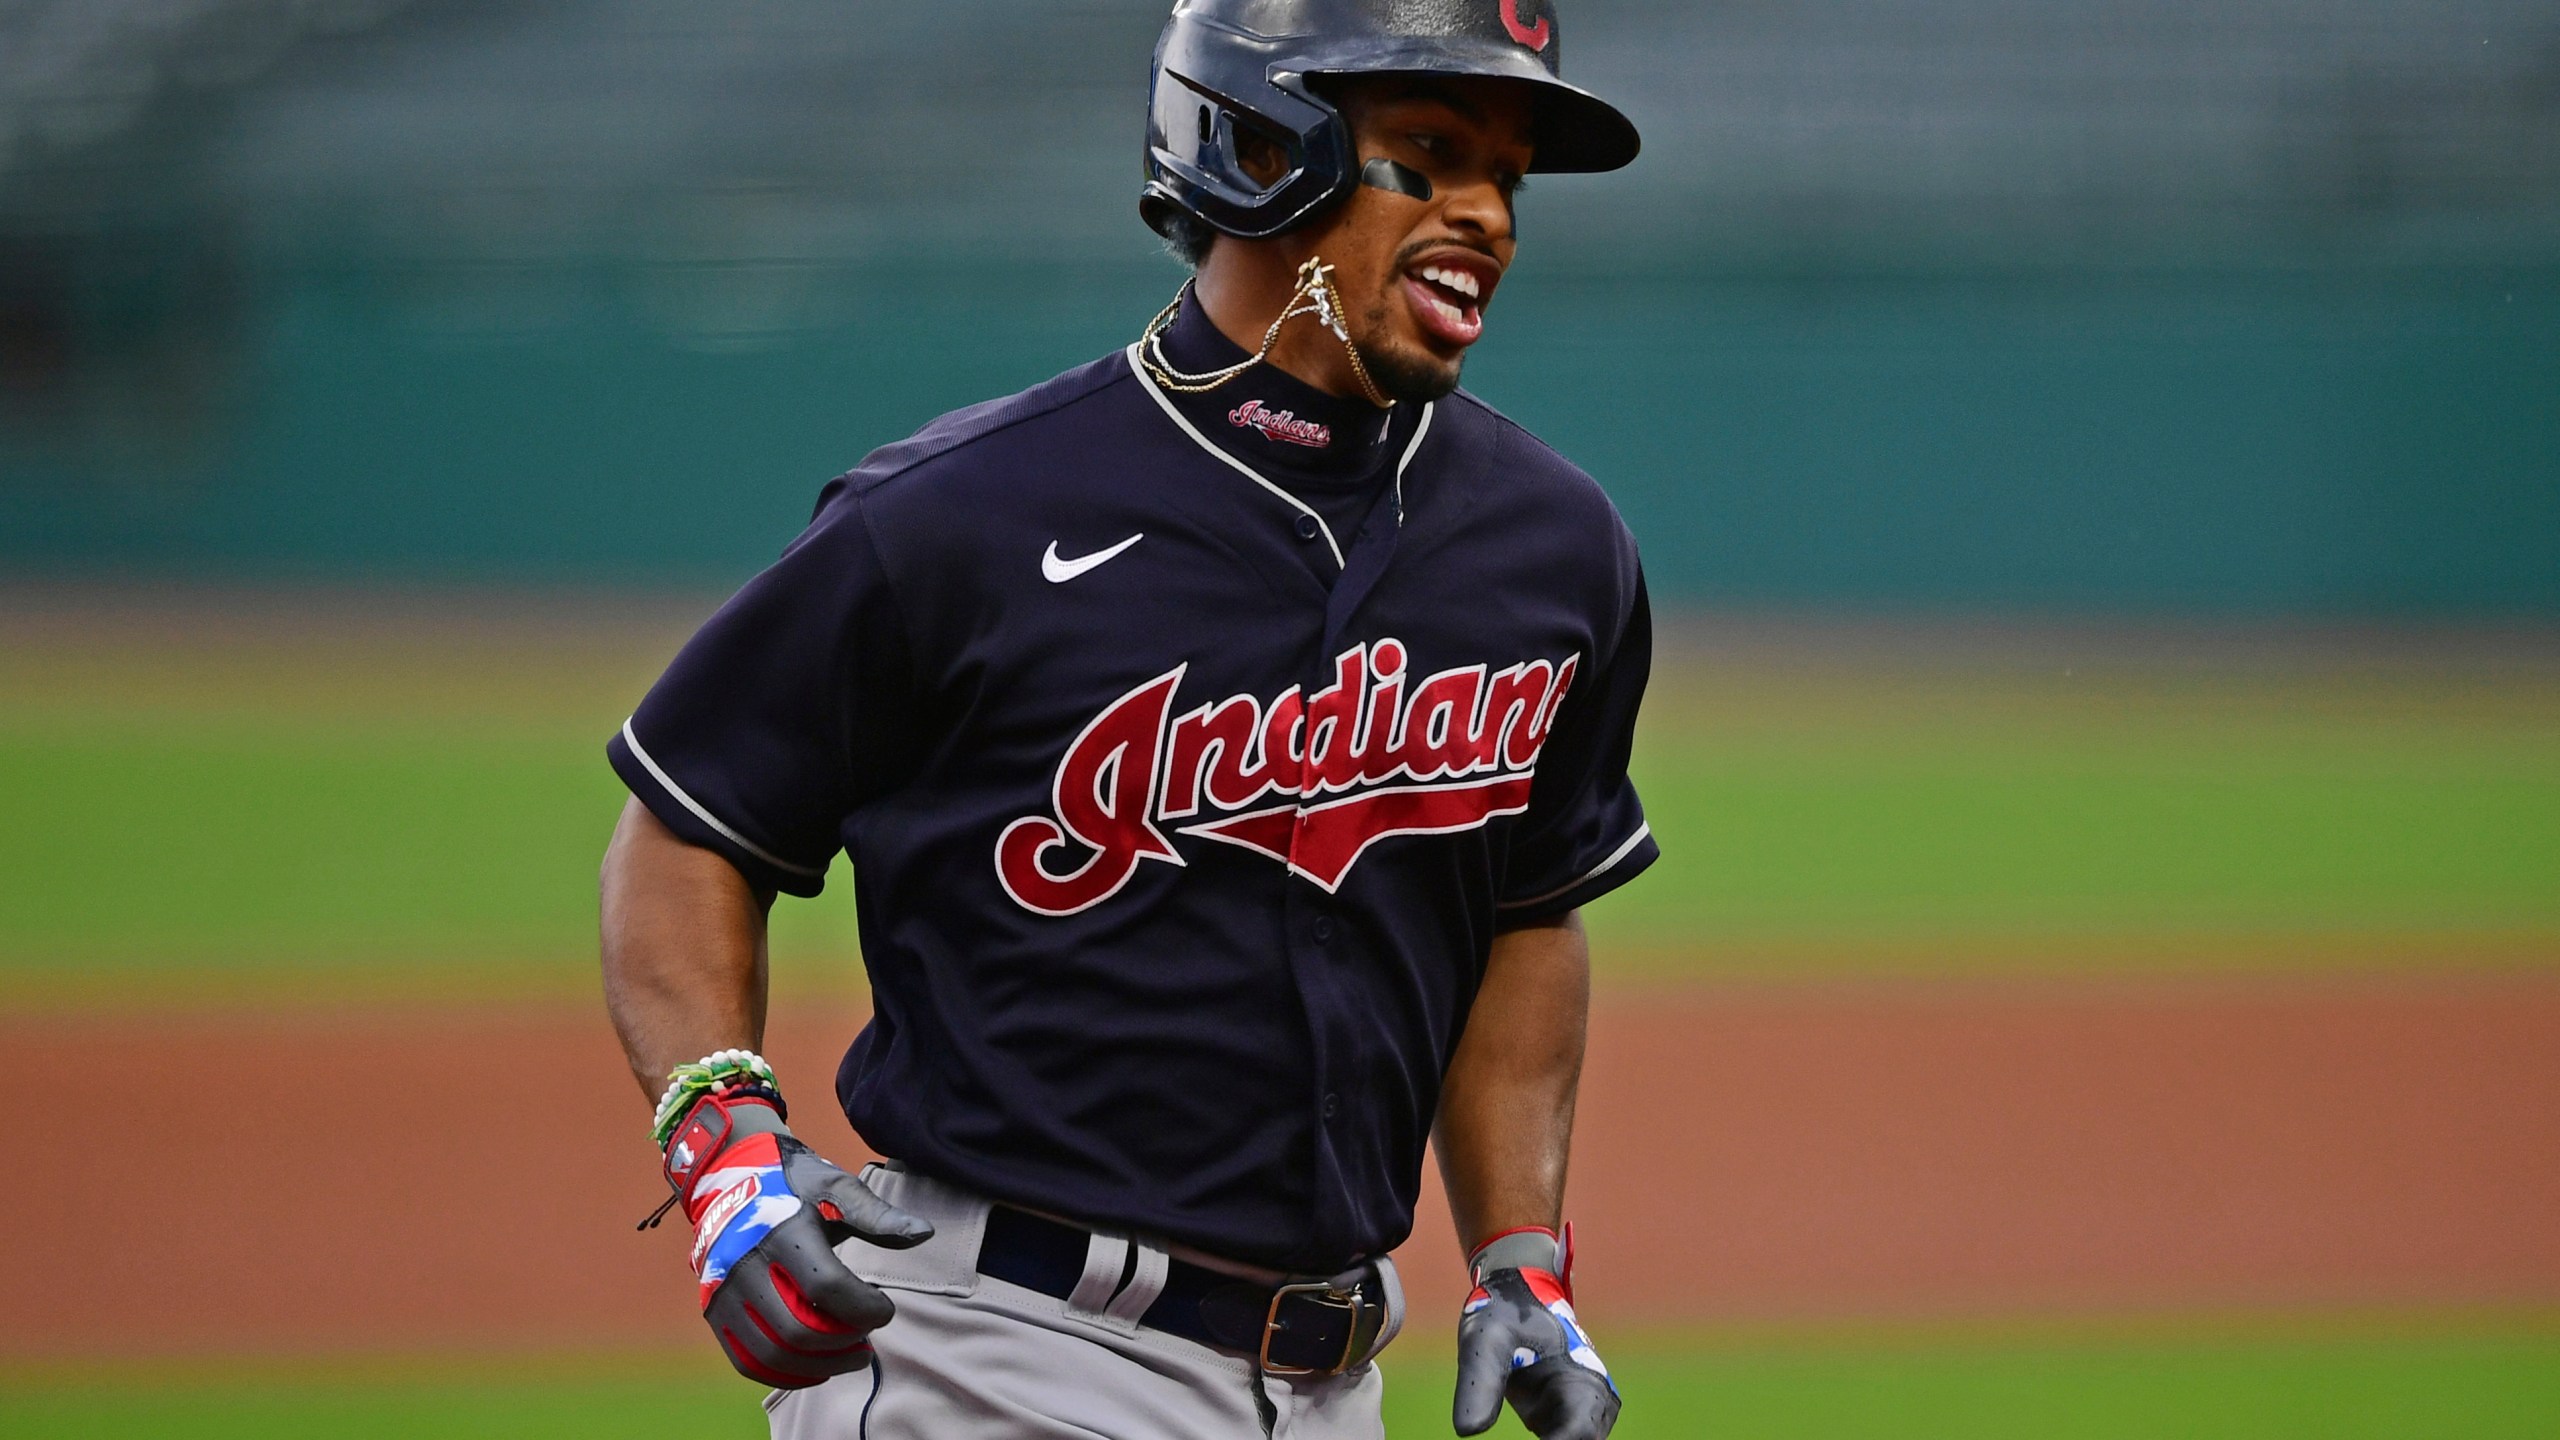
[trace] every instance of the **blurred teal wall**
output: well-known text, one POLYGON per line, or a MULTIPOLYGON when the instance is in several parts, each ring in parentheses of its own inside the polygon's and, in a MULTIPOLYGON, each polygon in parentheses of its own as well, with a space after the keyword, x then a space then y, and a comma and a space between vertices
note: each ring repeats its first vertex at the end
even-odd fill
MULTIPOLYGON (((2560 8, 2544 0, 1813 0, 1784 6, 1580 0, 1563 7, 1567 75, 1621 101, 1646 131, 1646 154, 1621 175, 1538 177, 1523 203, 1524 246, 1468 382, 1592 471, 1621 502, 1666 599, 1746 605, 2374 615, 2560 615, 2560 8)), ((688 0, 67 1, 0 8, 0 576, 729 584, 776 553, 826 477, 944 410, 1017 389, 1125 343, 1180 279, 1133 215, 1146 58, 1165 0, 947 0, 908 7, 783 0, 709 10, 688 0)))
MULTIPOLYGON (((1533 253, 1499 303, 1468 383, 1601 478, 1629 518, 1667 597, 1722 602, 2337 613, 2560 613, 2560 268, 2018 276, 1561 276, 1540 273, 1533 253)), ((22 445, 0 490, 0 564, 20 575, 177 574, 211 578, 728 583, 758 567, 796 530, 820 481, 945 409, 1013 390, 1124 343, 1180 278, 1168 261, 1076 271, 973 266, 845 271, 810 280, 834 322, 721 344, 672 335, 626 304, 511 306, 502 283, 474 302, 361 271, 269 282, 237 377, 238 415, 184 456, 134 471, 22 445)))

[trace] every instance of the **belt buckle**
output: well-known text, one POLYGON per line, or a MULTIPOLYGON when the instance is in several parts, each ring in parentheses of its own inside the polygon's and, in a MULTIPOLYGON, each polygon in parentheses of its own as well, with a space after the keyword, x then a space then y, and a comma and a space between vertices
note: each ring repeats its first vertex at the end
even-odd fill
POLYGON ((1258 1361, 1263 1372, 1284 1377, 1340 1374, 1349 1367, 1359 1341, 1360 1319, 1366 1302, 1357 1288, 1344 1290, 1327 1280, 1280 1285, 1274 1292, 1264 1326, 1258 1361), (1283 1328, 1280 1311, 1292 1296, 1306 1295, 1312 1303, 1346 1313, 1344 1352, 1332 1365, 1324 1367, 1292 1366, 1273 1361, 1271 1354, 1273 1341, 1283 1328))

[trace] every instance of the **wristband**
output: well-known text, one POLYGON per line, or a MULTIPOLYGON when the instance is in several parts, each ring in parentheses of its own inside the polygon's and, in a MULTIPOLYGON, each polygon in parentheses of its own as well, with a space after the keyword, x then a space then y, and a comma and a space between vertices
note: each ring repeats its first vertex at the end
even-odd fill
POLYGON ((654 1145, 662 1151, 695 1101, 709 1093, 741 1085, 758 1087, 770 1097, 778 1114, 786 1114, 772 1067, 760 1056, 744 1049, 726 1049, 674 1068, 654 1114, 652 1137, 654 1145))

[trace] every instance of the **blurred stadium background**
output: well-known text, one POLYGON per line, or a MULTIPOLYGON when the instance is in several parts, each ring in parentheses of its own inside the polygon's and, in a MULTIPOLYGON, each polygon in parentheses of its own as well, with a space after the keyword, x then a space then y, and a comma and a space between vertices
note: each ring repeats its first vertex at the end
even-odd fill
MULTIPOLYGON (((1591 1317, 1632 1396, 1625 1436, 2546 1436, 2560 1424, 2560 11, 2526 0, 1585 1, 1570 8, 1568 76, 1622 99, 1649 138, 1635 170, 1534 183, 1520 265, 1468 381, 1598 476, 1642 540, 1668 637, 1640 761, 1667 860, 1594 916, 1604 973, 1577 1188, 1591 1317)), ((1126 341, 1180 280, 1134 217, 1139 105, 1159 4, 371 0, 0 0, 0 987, 0 1043, 80 1086, 90 1121, 37 1128, 0 1295, 0 1435, 750 1435, 759 1417, 695 1337, 675 1241, 624 1234, 656 1184, 592 991, 592 869, 618 798, 600 743, 687 628, 790 537, 822 480, 940 411, 1024 386, 1126 341), (490 1135, 466 1101, 494 1073, 530 1093, 490 1135)), ((786 1074, 812 1095, 862 1005, 843 886, 777 920, 786 1074)), ((1445 1433, 1445 1321, 1392 1357, 1398 1437, 1445 1433)), ((1445 1311, 1454 1263, 1434 1218, 1406 1252, 1420 1290, 1445 1311)))

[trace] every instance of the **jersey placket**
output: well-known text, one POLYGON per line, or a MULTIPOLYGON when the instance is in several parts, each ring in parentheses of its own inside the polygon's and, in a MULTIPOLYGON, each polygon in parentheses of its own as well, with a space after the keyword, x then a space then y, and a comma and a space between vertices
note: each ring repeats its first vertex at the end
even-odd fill
MULTIPOLYGON (((1312 800, 1312 736, 1303 732, 1298 754, 1298 806, 1290 831, 1290 863, 1282 881, 1282 926, 1287 954, 1308 1032, 1312 1083, 1307 1097, 1314 1115, 1313 1244, 1326 1252, 1347 1248, 1356 1226, 1341 1152, 1354 1086, 1338 1076, 1339 1056, 1351 1049, 1339 1041, 1358 990, 1340 982, 1347 969, 1357 965, 1355 927, 1346 924, 1336 899, 1299 869, 1297 860, 1308 833, 1307 807, 1312 800)), ((1391 477, 1346 551, 1334 546, 1343 567, 1325 592, 1321 638, 1297 677, 1300 695, 1314 696, 1335 678, 1334 665, 1361 607, 1383 579, 1396 553, 1407 518, 1405 478, 1431 434, 1435 405, 1426 405, 1397 457, 1391 477)), ((1313 510, 1247 463, 1203 436, 1155 386, 1132 354, 1130 366, 1166 418, 1224 470, 1288 507, 1284 544, 1303 544, 1295 523, 1301 515, 1316 520, 1322 539, 1337 541, 1313 510)))
MULTIPOLYGON (((1350 995, 1338 980, 1341 969, 1359 962, 1346 953, 1357 945, 1351 929, 1338 918, 1335 897, 1304 877, 1297 860, 1307 836, 1310 804, 1315 799, 1312 734, 1299 747, 1297 784, 1299 804, 1292 826, 1285 920, 1293 969, 1309 1029, 1314 1084, 1310 1097, 1316 1117, 1315 1231, 1320 1245, 1343 1245, 1355 1226, 1343 1203, 1349 1193, 1339 1152, 1349 1085, 1336 1077, 1336 1032, 1350 995)), ((1359 607, 1387 572, 1404 526, 1400 475, 1398 483, 1382 496, 1356 536, 1341 574, 1327 593, 1323 636, 1301 681, 1301 694, 1313 695, 1333 678, 1333 666, 1359 607)))

